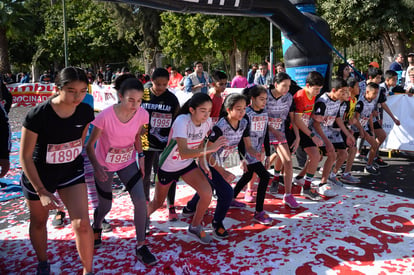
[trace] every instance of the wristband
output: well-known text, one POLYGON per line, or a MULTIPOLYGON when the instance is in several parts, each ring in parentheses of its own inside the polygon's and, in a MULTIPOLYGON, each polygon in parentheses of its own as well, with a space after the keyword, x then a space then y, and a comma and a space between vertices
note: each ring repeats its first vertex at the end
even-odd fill
POLYGON ((309 136, 311 138, 312 138, 316 135, 312 132, 311 133, 309 136))
POLYGON ((138 157, 140 158, 145 157, 145 154, 143 152, 139 152, 141 153, 138 153, 138 157))

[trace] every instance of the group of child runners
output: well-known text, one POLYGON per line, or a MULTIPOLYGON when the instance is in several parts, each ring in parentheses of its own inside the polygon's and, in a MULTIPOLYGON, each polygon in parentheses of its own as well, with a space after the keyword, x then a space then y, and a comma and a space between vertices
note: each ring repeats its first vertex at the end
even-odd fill
POLYGON ((192 218, 187 232, 201 243, 208 244, 213 240, 203 227, 202 221, 215 193, 217 202, 212 223, 213 237, 219 239, 228 238, 229 234, 223 222, 230 207, 242 208, 247 205, 235 199, 245 186, 250 193, 258 177, 254 220, 265 225, 272 224, 272 220, 263 209, 267 187, 277 189, 282 173, 284 190, 283 203, 293 209, 301 207, 292 194, 292 184, 302 185, 301 195, 312 200, 336 196, 341 181, 354 184, 360 181, 351 175, 352 162, 356 153, 356 137, 364 138, 371 146, 365 171, 375 175, 379 173, 375 160, 379 146, 385 138, 380 122, 375 120, 379 103, 398 126, 400 124, 385 104, 386 97, 377 80, 380 70, 370 71, 365 91, 360 94, 357 80, 332 79, 330 92, 319 95, 325 79, 319 72, 312 72, 307 76, 305 88, 295 90, 290 76, 282 72, 275 76, 269 90, 259 85, 244 89, 242 93, 229 94, 224 100, 219 98, 226 88, 227 75, 220 71, 213 73, 212 94, 196 93, 180 108, 177 98, 168 89, 169 72, 159 67, 152 75, 152 87, 144 90, 143 84, 132 75, 120 75, 114 85, 118 93, 119 102, 96 115, 88 104, 82 102, 88 90, 88 79, 80 68, 68 67, 59 72, 56 82, 57 92, 53 97, 32 109, 27 115, 23 123, 20 158, 23 170, 21 183, 30 213, 30 238, 39 262, 37 274, 50 274, 50 265, 47 258, 47 222, 49 210, 67 208, 76 237, 76 245, 83 267, 83 274, 92 274, 94 248, 102 245, 102 224, 112 205, 112 183, 115 172, 130 195, 134 208, 134 221, 136 233, 136 256, 147 265, 156 265, 157 259, 144 243, 148 233, 151 214, 162 207, 166 198, 170 221, 176 221, 178 217, 174 206, 176 183, 181 179, 195 190, 194 196, 182 209, 183 216, 192 218), (85 183, 83 152, 86 148, 85 156, 93 166, 95 186, 98 203, 94 210, 93 223, 89 221, 87 188, 85 183), (228 157, 239 153, 243 176, 232 186, 236 178, 224 165, 228 157), (307 160, 303 170, 293 179, 292 154, 300 148, 306 152, 307 160), (316 186, 312 182, 322 155, 326 156, 320 184, 316 186), (150 198, 151 172, 152 167, 157 175, 154 196, 150 198), (85 145, 85 139, 90 123, 93 128, 85 145), (212 109, 219 110, 218 117, 211 117, 212 109), (346 161, 346 168, 339 178, 341 167, 346 161), (268 172, 273 163, 274 175, 268 172))

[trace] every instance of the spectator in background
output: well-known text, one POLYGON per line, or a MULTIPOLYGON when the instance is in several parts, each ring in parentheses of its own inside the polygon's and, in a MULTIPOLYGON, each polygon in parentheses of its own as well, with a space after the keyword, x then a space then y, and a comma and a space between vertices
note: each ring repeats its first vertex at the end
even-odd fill
POLYGON ((29 83, 30 81, 30 74, 28 71, 27 73, 23 73, 23 75, 21 79, 20 78, 20 83, 29 83))
POLYGON ((185 81, 192 72, 192 71, 191 67, 186 67, 185 70, 185 74, 179 84, 179 87, 182 89, 180 90, 184 90, 185 86, 185 81))
POLYGON ((175 67, 171 67, 170 73, 170 77, 168 83, 168 87, 173 88, 175 88, 179 87, 179 84, 183 78, 183 76, 179 73, 175 67))
POLYGON ((285 64, 282 62, 280 62, 276 64, 276 73, 278 73, 282 72, 286 73, 285 64))
POLYGON ((112 80, 113 73, 112 72, 111 67, 108 63, 106 66, 106 70, 104 74, 104 83, 107 84, 111 84, 112 80))
POLYGON ((104 76, 99 72, 96 76, 96 78, 94 82, 92 83, 99 86, 102 86, 104 83, 104 76))
POLYGON ((201 61, 197 61, 195 62, 194 63, 194 72, 190 74, 186 80, 185 81, 185 90, 188 92, 196 93, 201 92, 207 94, 208 92, 208 87, 209 87, 211 82, 212 82, 210 77, 208 73, 203 70, 203 65, 201 61))
POLYGON ((166 63, 165 68, 168 72, 170 75, 172 70, 172 65, 168 64, 167 65, 166 63))
POLYGON ((249 84, 254 84, 254 81, 256 73, 258 69, 258 64, 254 63, 255 64, 252 64, 251 68, 248 73, 247 76, 248 85, 249 84))
POLYGON ((267 63, 265 62, 259 65, 260 74, 259 72, 259 74, 255 76, 254 84, 264 86, 265 88, 269 88, 269 85, 271 81, 270 76, 270 74, 267 67, 267 63))
POLYGON ((210 117, 211 117, 214 124, 218 121, 220 115, 220 111, 223 103, 223 99, 222 94, 226 88, 227 80, 227 76, 224 72, 220 71, 215 71, 213 75, 213 91, 214 92, 210 93, 210 97, 212 100, 213 105, 210 113, 210 117))
POLYGON ((414 53, 409 53, 407 57, 408 65, 408 67, 406 71, 405 78, 404 89, 407 90, 409 86, 413 83, 408 74, 408 72, 412 69, 410 68, 414 68, 414 53))
POLYGON ((342 79, 346 81, 350 76, 350 68, 347 63, 342 63, 338 65, 337 76, 342 79))
POLYGON ((40 76, 39 81, 39 82, 43 84, 47 84, 51 83, 52 80, 51 77, 50 73, 48 71, 44 71, 44 73, 40 76))
POLYGON ((231 83, 231 88, 246 88, 248 84, 247 78, 243 76, 243 70, 240 68, 239 68, 236 73, 236 75, 233 79, 231 83))
POLYGON ((399 53, 394 56, 394 62, 390 65, 389 69, 392 70, 397 71, 395 72, 401 71, 403 70, 403 66, 404 58, 402 54, 400 53, 399 53))

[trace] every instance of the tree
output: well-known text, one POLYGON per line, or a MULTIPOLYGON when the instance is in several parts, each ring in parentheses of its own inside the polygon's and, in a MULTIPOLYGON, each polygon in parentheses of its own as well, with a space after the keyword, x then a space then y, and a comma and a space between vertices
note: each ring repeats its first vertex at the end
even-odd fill
POLYGON ((331 27, 332 35, 334 43, 339 46, 345 47, 353 44, 357 41, 370 41, 382 39, 385 46, 384 48, 386 61, 390 61, 390 57, 399 52, 404 53, 407 48, 413 48, 412 43, 414 24, 414 2, 410 0, 396 0, 392 1, 386 0, 372 0, 368 1, 344 0, 321 0, 319 3, 319 11, 323 18, 328 22, 331 27))
POLYGON ((0 2, 0 72, 10 72, 9 49, 9 39, 17 39, 20 37, 28 36, 32 31, 34 26, 33 22, 34 22, 33 18, 29 11, 23 5, 25 1, 21 0, 4 0, 0 2))
POLYGON ((263 42, 268 45, 269 38, 268 31, 269 22, 262 18, 221 16, 217 16, 198 14, 182 14, 169 12, 165 12, 160 16, 164 24, 161 29, 160 36, 160 42, 163 47, 163 52, 178 61, 178 65, 188 64, 193 61, 198 60, 211 61, 217 58, 217 54, 221 56, 224 61, 225 67, 230 63, 230 68, 225 68, 230 74, 230 76, 234 76, 237 67, 235 58, 237 53, 241 53, 245 58, 243 64, 238 64, 246 73, 247 69, 247 59, 249 52, 253 51, 257 48, 263 47, 263 42))

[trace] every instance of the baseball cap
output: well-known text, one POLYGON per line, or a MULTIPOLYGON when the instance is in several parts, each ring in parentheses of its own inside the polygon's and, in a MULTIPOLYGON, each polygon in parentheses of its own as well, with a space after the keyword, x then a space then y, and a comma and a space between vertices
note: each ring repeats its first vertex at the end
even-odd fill
POLYGON ((377 68, 380 68, 379 64, 377 62, 373 61, 374 62, 370 62, 369 65, 377 68))
POLYGON ((188 67, 186 67, 185 70, 185 72, 190 71, 192 71, 192 68, 188 67))
POLYGON ((408 53, 407 57, 408 56, 414 56, 414 53, 408 53))

